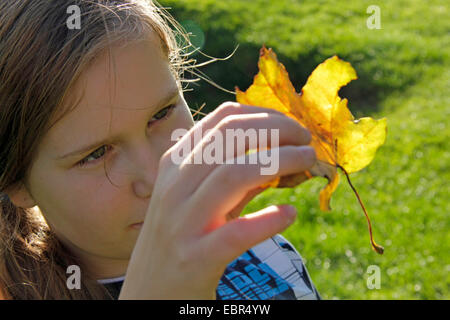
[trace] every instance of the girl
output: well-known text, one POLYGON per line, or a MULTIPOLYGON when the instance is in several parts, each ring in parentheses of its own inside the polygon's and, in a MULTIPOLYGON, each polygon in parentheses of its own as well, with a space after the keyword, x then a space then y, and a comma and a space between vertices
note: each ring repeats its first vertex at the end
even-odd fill
MULTIPOLYGON (((240 218, 239 213, 251 199, 263 190, 260 186, 279 176, 301 172, 314 165, 315 151, 307 145, 311 138, 309 132, 294 121, 276 111, 226 102, 196 124, 182 95, 182 75, 188 63, 175 40, 176 24, 164 11, 148 0, 54 0, 1 0, 0 5, 0 181, 1 201, 0 224, 0 296, 5 299, 315 299, 319 297, 295 248, 278 234, 294 221, 297 212, 290 206, 272 206, 240 218), (276 128, 280 130, 280 166, 276 175, 259 175, 259 165, 201 164, 190 165, 174 164, 171 155, 194 141, 194 134, 210 129, 214 132, 239 128, 276 128), (68 20, 74 4, 81 14, 80 28, 69 28, 68 20), (70 284, 68 270, 77 270, 81 279, 79 288, 70 284), (172 142, 171 133, 180 127, 189 131, 181 139, 172 142)), ((206 144, 203 136, 196 146, 206 144)), ((194 148, 189 156, 194 156, 199 148, 194 148)))

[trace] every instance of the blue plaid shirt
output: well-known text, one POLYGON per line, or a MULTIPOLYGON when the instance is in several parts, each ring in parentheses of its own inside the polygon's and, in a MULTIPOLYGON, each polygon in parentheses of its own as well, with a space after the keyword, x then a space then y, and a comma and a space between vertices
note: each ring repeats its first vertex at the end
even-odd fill
MULTIPOLYGON (((217 300, 266 300, 270 299, 279 300, 311 300, 321 299, 308 273, 301 256, 291 243, 279 234, 260 243, 247 251, 229 264, 219 282, 216 292, 217 300)), ((120 278, 97 280, 104 285, 116 300, 118 297, 124 280, 124 276, 120 278)))

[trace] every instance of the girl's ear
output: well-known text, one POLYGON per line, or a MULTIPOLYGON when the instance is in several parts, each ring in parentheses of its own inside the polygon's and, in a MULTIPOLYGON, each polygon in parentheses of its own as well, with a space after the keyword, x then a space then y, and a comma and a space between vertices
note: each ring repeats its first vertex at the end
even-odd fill
POLYGON ((20 182, 15 185, 11 186, 11 187, 6 189, 5 192, 8 196, 11 202, 17 207, 24 208, 22 209, 30 208, 34 207, 36 204, 32 196, 26 187, 22 182, 20 182))

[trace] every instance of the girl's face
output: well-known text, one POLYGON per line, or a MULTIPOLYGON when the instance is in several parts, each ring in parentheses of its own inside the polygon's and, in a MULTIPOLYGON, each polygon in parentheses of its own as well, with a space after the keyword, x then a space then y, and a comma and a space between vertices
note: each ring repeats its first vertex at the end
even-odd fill
POLYGON ((171 141, 171 132, 178 127, 188 129, 194 125, 193 118, 157 41, 150 41, 131 44, 126 47, 112 49, 115 74, 106 53, 99 57, 84 73, 69 94, 78 96, 84 89, 84 95, 78 106, 53 126, 43 140, 26 182, 27 190, 57 236, 85 262, 92 267, 98 278, 111 277, 124 274, 140 230, 136 224, 143 222, 156 179, 159 159, 176 141, 171 141))

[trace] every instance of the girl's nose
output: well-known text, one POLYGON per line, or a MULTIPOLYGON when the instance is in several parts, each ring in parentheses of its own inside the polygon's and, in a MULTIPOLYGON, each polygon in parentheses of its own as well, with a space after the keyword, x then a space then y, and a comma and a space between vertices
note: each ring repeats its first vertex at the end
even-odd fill
POLYGON ((141 151, 136 155, 137 159, 131 164, 129 164, 133 166, 132 170, 134 174, 133 175, 133 190, 138 197, 142 198, 146 198, 150 197, 152 192, 157 175, 158 166, 159 162, 159 156, 154 152, 147 146, 146 150, 141 151))
POLYGON ((139 176, 133 183, 133 190, 136 195, 137 196, 141 198, 148 198, 151 196, 154 185, 154 182, 156 178, 156 175, 154 175, 150 172, 142 172, 139 176))

